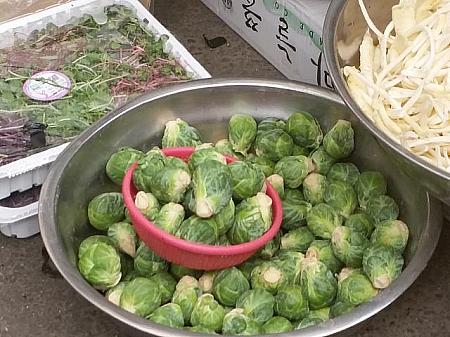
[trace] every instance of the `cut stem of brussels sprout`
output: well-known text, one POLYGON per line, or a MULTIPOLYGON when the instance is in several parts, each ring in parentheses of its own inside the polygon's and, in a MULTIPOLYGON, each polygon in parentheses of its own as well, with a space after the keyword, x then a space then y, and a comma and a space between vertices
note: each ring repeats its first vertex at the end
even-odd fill
POLYGON ((144 191, 139 191, 136 195, 135 201, 135 205, 140 212, 147 218, 152 221, 154 220, 160 209, 160 205, 158 201, 154 195, 150 193, 142 192, 144 191))
POLYGON ((254 268, 251 274, 251 284, 253 289, 259 288, 264 289, 275 295, 279 288, 283 286, 287 283, 286 275, 284 273, 282 268, 277 264, 271 261, 267 261, 258 266, 254 268))
POLYGON ((120 222, 111 225, 108 229, 108 236, 113 240, 116 247, 121 251, 127 254, 132 257, 134 257, 136 253, 136 248, 137 236, 132 225, 128 223, 124 222, 120 222))
POLYGON ((199 285, 203 293, 211 293, 213 288, 213 283, 214 279, 217 274, 217 272, 206 272, 198 279, 199 285))

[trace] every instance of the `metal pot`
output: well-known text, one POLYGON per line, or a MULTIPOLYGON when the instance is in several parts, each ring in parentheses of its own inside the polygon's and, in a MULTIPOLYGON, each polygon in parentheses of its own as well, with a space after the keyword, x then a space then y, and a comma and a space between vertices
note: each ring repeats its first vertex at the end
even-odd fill
POLYGON ((196 336, 181 330, 175 330, 157 325, 124 311, 109 302, 83 279, 77 270, 76 261, 77 251, 80 241, 94 232, 87 222, 87 204, 93 196, 106 191, 117 190, 109 181, 105 173, 105 164, 112 153, 122 146, 129 146, 146 149, 159 144, 164 124, 178 116, 198 127, 207 143, 226 137, 228 119, 235 113, 247 112, 259 119, 270 116, 286 118, 293 112, 301 110, 308 111, 318 118, 323 127, 328 130, 338 119, 346 119, 352 122, 355 130, 356 148, 351 159, 363 170, 372 169, 382 171, 388 179, 390 193, 401 206, 401 218, 410 226, 411 238, 405 254, 407 267, 395 282, 372 301, 359 307, 353 312, 318 326, 292 332, 285 336, 327 336, 352 327, 374 315, 394 301, 412 284, 426 265, 438 241, 442 220, 440 204, 388 161, 381 147, 366 129, 351 113, 334 93, 310 86, 291 82, 256 80, 202 80, 175 86, 145 95, 106 117, 86 131, 69 145, 54 164, 42 191, 39 215, 42 237, 51 259, 69 284, 90 302, 122 324, 132 335, 181 336, 196 336))
MULTIPOLYGON (((398 167, 418 183, 426 188, 443 201, 450 205, 450 173, 438 168, 415 155, 403 147, 378 128, 363 112, 351 96, 341 70, 348 65, 359 66, 359 46, 368 27, 358 4, 358 0, 332 0, 325 19, 323 34, 325 59, 330 73, 339 94, 364 126, 380 141, 387 150, 387 157, 396 162, 398 167)), ((391 11, 393 6, 398 4, 399 0, 364 0, 370 16, 379 29, 383 31, 391 19, 391 11)))

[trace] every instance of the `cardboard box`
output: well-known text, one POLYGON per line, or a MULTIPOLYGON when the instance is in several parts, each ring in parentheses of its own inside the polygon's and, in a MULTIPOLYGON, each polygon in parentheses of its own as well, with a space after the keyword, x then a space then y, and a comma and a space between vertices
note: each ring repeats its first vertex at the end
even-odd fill
POLYGON ((324 19, 331 0, 214 0, 200 0, 207 6, 288 78, 324 87, 330 89, 335 89, 325 63, 322 49, 323 45, 322 34, 324 19))

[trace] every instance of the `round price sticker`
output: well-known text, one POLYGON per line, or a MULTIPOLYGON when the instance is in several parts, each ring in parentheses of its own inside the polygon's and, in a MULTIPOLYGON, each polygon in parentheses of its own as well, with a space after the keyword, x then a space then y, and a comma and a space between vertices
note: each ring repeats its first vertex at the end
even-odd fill
POLYGON ((43 71, 33 75, 25 82, 23 86, 23 90, 26 95, 32 99, 42 101, 50 101, 59 99, 67 95, 69 92, 72 84, 70 78, 66 75, 60 72, 54 71, 43 71))

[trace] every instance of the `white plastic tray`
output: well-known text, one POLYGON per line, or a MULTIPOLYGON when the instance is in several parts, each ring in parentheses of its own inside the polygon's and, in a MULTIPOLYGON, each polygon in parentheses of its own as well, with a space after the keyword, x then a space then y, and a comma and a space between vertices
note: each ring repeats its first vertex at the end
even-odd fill
MULTIPOLYGON (((29 35, 32 31, 43 29, 50 22, 58 26, 64 25, 80 18, 87 13, 101 21, 104 16, 103 11, 106 6, 115 5, 123 5, 133 9, 137 18, 147 24, 147 29, 157 37, 165 34, 168 38, 165 44, 165 52, 174 57, 193 79, 211 78, 210 74, 161 23, 156 20, 138 0, 75 0, 69 3, 52 7, 42 11, 0 24, 0 49, 11 46, 14 41, 14 35, 19 34, 25 36, 29 35)), ((0 167, 0 199, 6 198, 16 191, 24 191, 43 183, 48 173, 51 164, 68 144, 64 144, 0 167)), ((37 217, 38 202, 19 208, 12 208, 0 207, 0 232, 8 236, 14 236, 20 238, 28 237, 39 233, 39 229, 37 217)))

